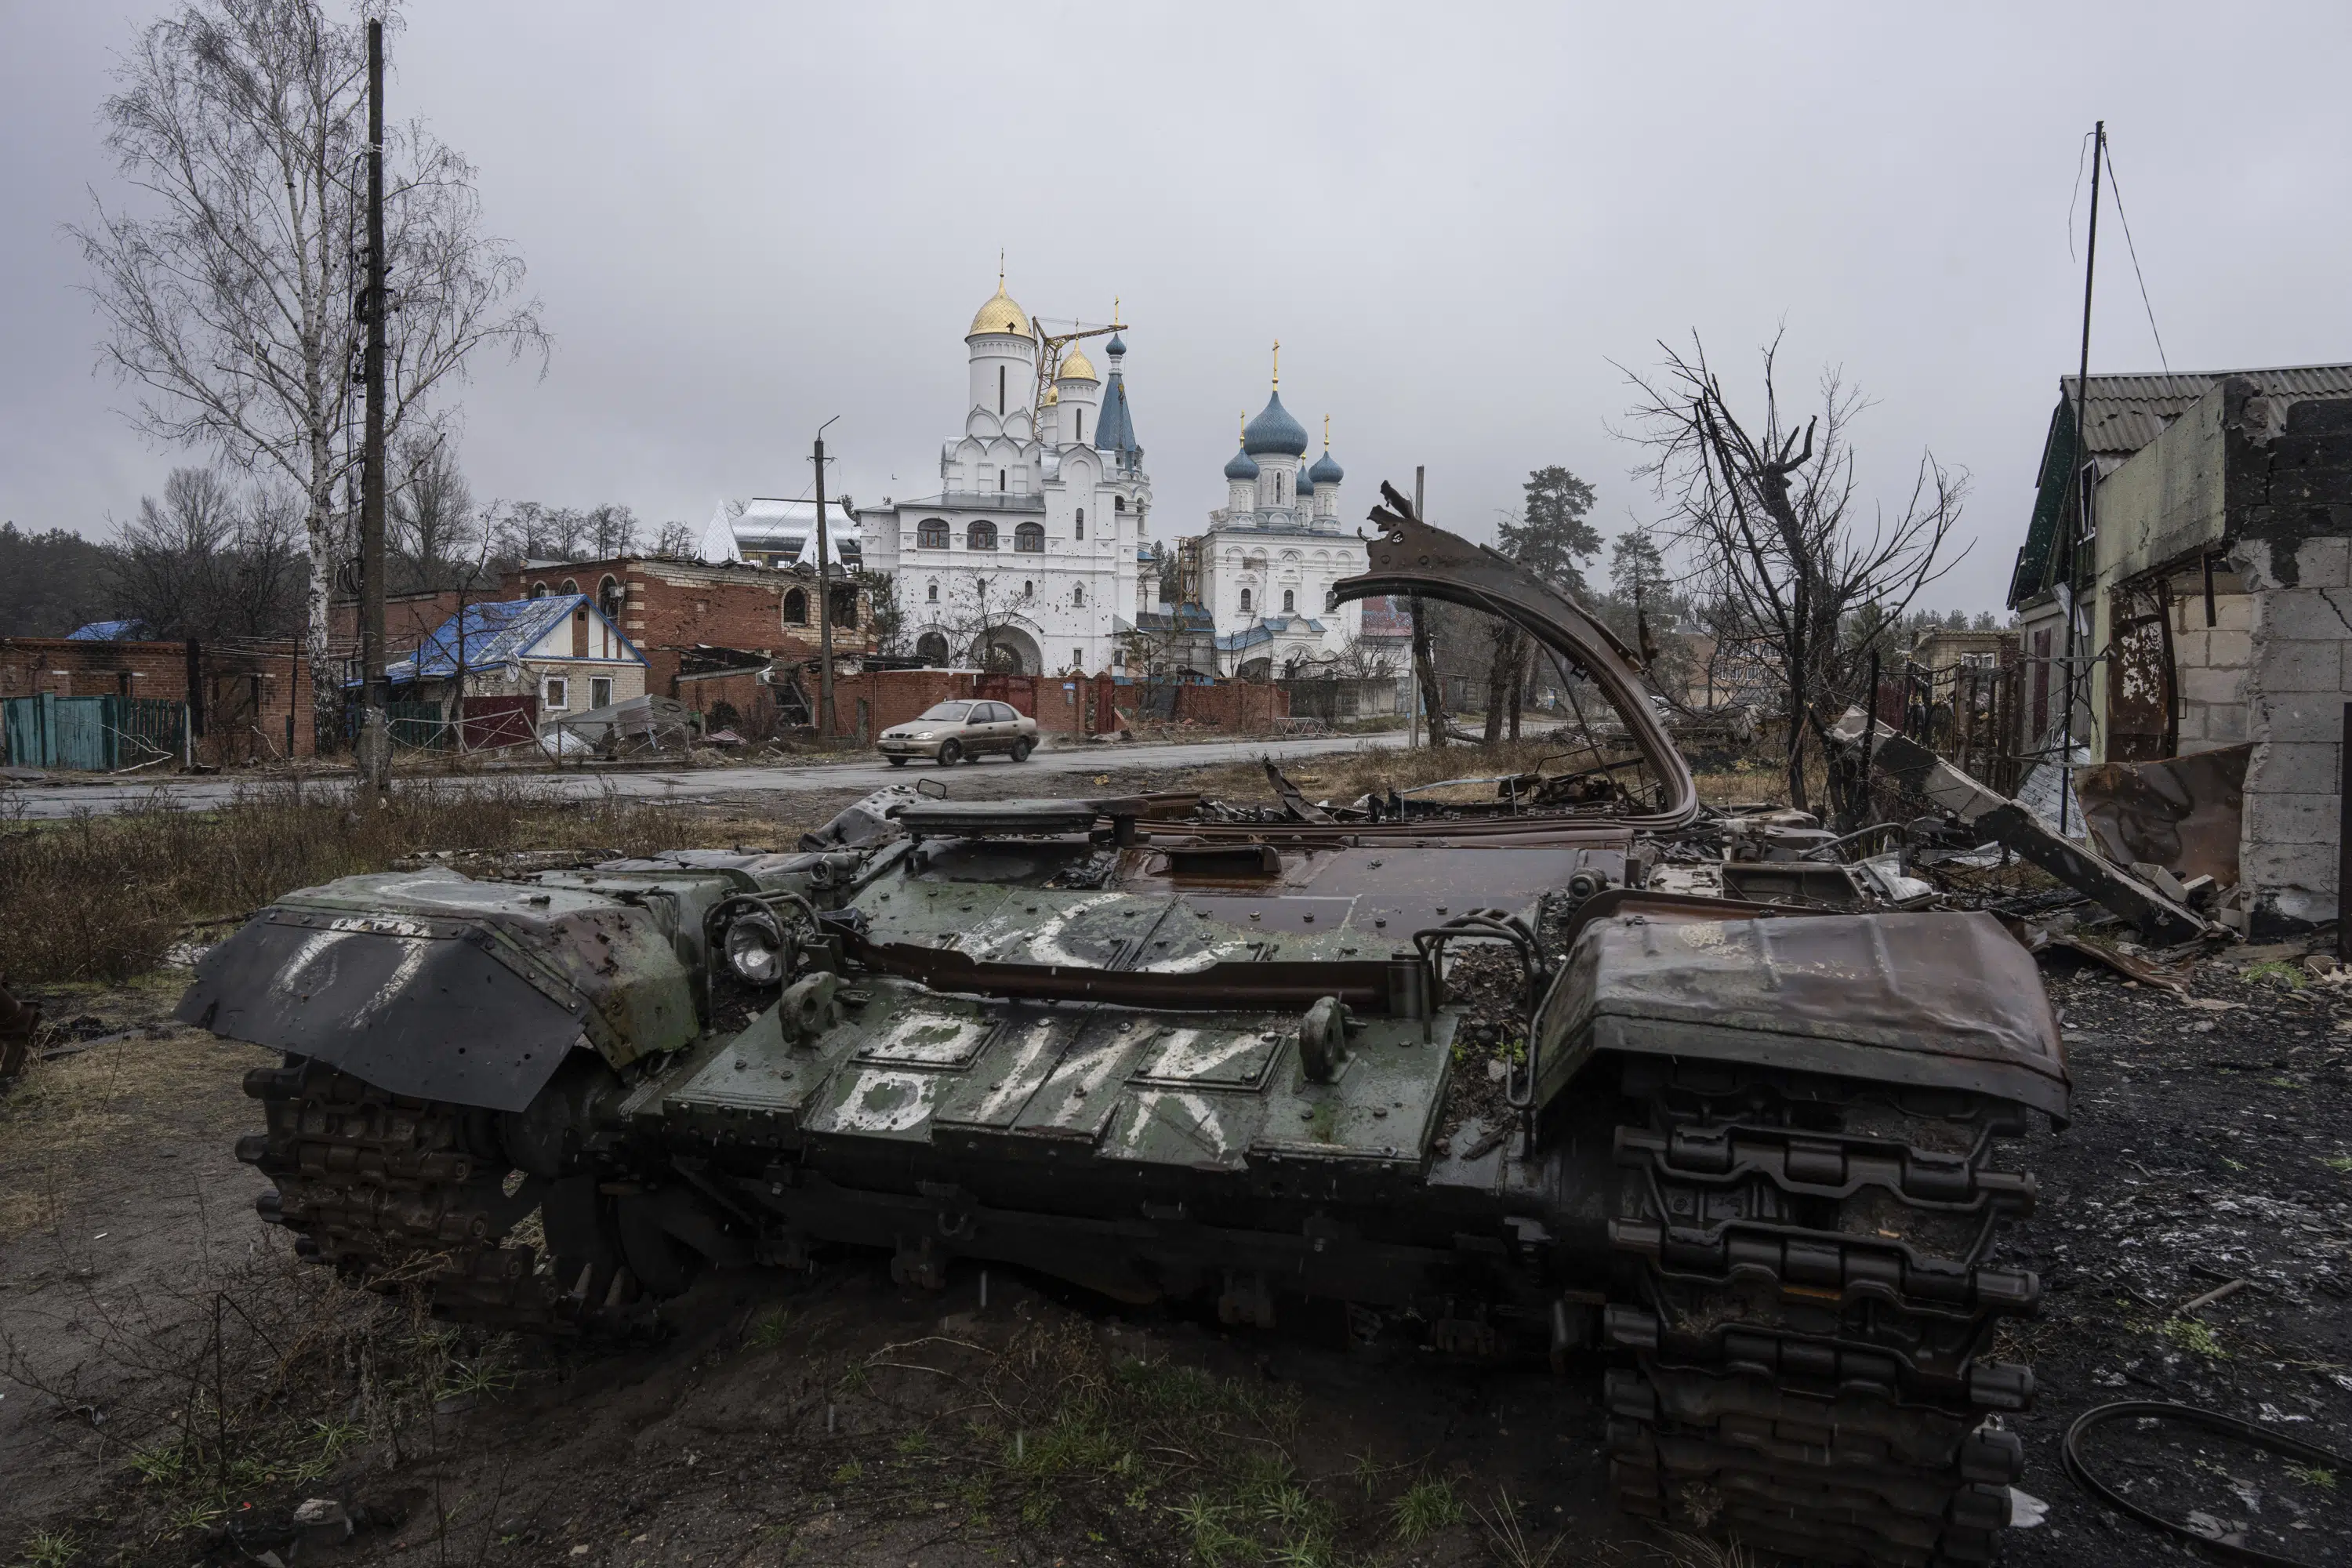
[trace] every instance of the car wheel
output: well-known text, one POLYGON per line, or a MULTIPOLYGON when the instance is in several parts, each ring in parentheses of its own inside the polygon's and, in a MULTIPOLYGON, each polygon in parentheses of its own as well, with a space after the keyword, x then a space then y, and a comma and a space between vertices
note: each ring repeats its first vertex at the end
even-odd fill
POLYGON ((1017 763, 1026 761, 1034 748, 1034 742, 1025 736, 1016 741, 1010 752, 1010 759, 1017 763))
POLYGON ((907 757, 897 755, 892 755, 887 758, 890 765, 894 767, 902 767, 906 765, 908 761, 907 757))
POLYGON ((951 766, 962 759, 962 749, 958 742, 950 740, 941 743, 937 754, 937 764, 942 768, 951 766))

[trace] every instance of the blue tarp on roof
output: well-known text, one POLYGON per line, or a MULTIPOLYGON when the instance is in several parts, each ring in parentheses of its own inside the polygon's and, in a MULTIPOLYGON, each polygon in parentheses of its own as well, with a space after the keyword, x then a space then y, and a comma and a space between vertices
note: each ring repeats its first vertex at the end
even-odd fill
POLYGON ((65 640, 84 641, 105 641, 137 640, 145 637, 147 633, 144 624, 135 619, 120 619, 89 623, 69 633, 65 640))
MULTIPOLYGON (((586 595, 579 594, 468 605, 428 636, 414 656, 387 665, 386 679, 394 684, 457 676, 461 651, 465 668, 476 670, 518 659, 544 636, 566 621, 576 608, 585 605, 609 626, 611 623, 586 595)), ((644 657, 616 627, 612 628, 626 659, 645 663, 644 657)))

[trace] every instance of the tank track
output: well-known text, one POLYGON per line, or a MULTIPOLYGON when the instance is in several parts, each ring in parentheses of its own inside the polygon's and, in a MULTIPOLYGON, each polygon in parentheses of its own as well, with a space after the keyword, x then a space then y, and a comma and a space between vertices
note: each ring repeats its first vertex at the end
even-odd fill
POLYGON ((2032 1404, 2031 1371, 1985 1359, 2000 1321, 2038 1310, 2039 1279, 1993 1262, 1999 1224, 2031 1212, 2035 1183, 1996 1163, 2001 1146, 2026 1131, 2025 1111, 2002 1100, 1686 1061, 1628 1063, 1614 1152, 1622 1178, 1609 1240, 1637 1300, 1606 1309, 1603 1337, 1633 1359, 1607 1377, 1612 1487, 1626 1511, 1815 1561, 1906 1567, 1991 1562, 2010 1516, 2009 1486, 2022 1472, 2022 1447, 2000 1421, 2032 1404))
POLYGON ((276 1184, 255 1201, 261 1218, 294 1230, 296 1254, 380 1291, 420 1290, 436 1318, 499 1328, 613 1336, 641 1331, 648 1312, 626 1269, 609 1261, 542 1259, 540 1247, 508 1240, 515 1226, 539 1208, 550 1183, 520 1177, 503 1156, 494 1112, 397 1096, 313 1060, 248 1071, 244 1090, 265 1106, 268 1131, 240 1138, 236 1155, 276 1184))

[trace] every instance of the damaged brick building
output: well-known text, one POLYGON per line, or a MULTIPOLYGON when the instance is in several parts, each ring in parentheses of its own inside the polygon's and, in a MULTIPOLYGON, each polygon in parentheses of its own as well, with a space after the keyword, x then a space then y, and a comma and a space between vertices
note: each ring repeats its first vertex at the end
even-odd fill
POLYGON ((2022 739, 2029 756, 2060 760, 2071 728, 2078 790, 2094 835, 2112 858, 2149 862, 2239 888, 2223 918, 2255 937, 2301 929, 2336 918, 2345 698, 2352 691, 2352 363, 2211 374, 2091 376, 2081 402, 2086 440, 2075 443, 2076 378, 2063 377, 2044 449, 2036 504, 2010 590, 2029 670, 2022 739))

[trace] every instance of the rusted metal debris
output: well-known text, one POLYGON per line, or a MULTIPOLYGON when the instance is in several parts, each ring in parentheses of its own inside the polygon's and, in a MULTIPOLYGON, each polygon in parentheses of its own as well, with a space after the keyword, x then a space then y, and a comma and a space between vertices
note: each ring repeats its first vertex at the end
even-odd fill
POLYGON ((2247 744, 2157 761, 2105 763, 2077 769, 2073 777, 2086 826, 2108 859, 2121 865, 2147 864, 2162 868, 2185 886, 2202 876, 2222 889, 2238 883, 2243 791, 2252 747, 2247 744))
POLYGON ((1872 763, 1911 793, 1990 840, 1999 842, 2130 923, 2153 942, 2167 946, 2205 936, 2211 928, 2200 915, 2143 880, 2060 837, 2026 806, 1991 791, 1885 723, 1867 721, 1859 709, 1853 709, 1832 729, 1832 739, 1849 747, 1860 744, 1870 723, 1874 733, 1872 763))

